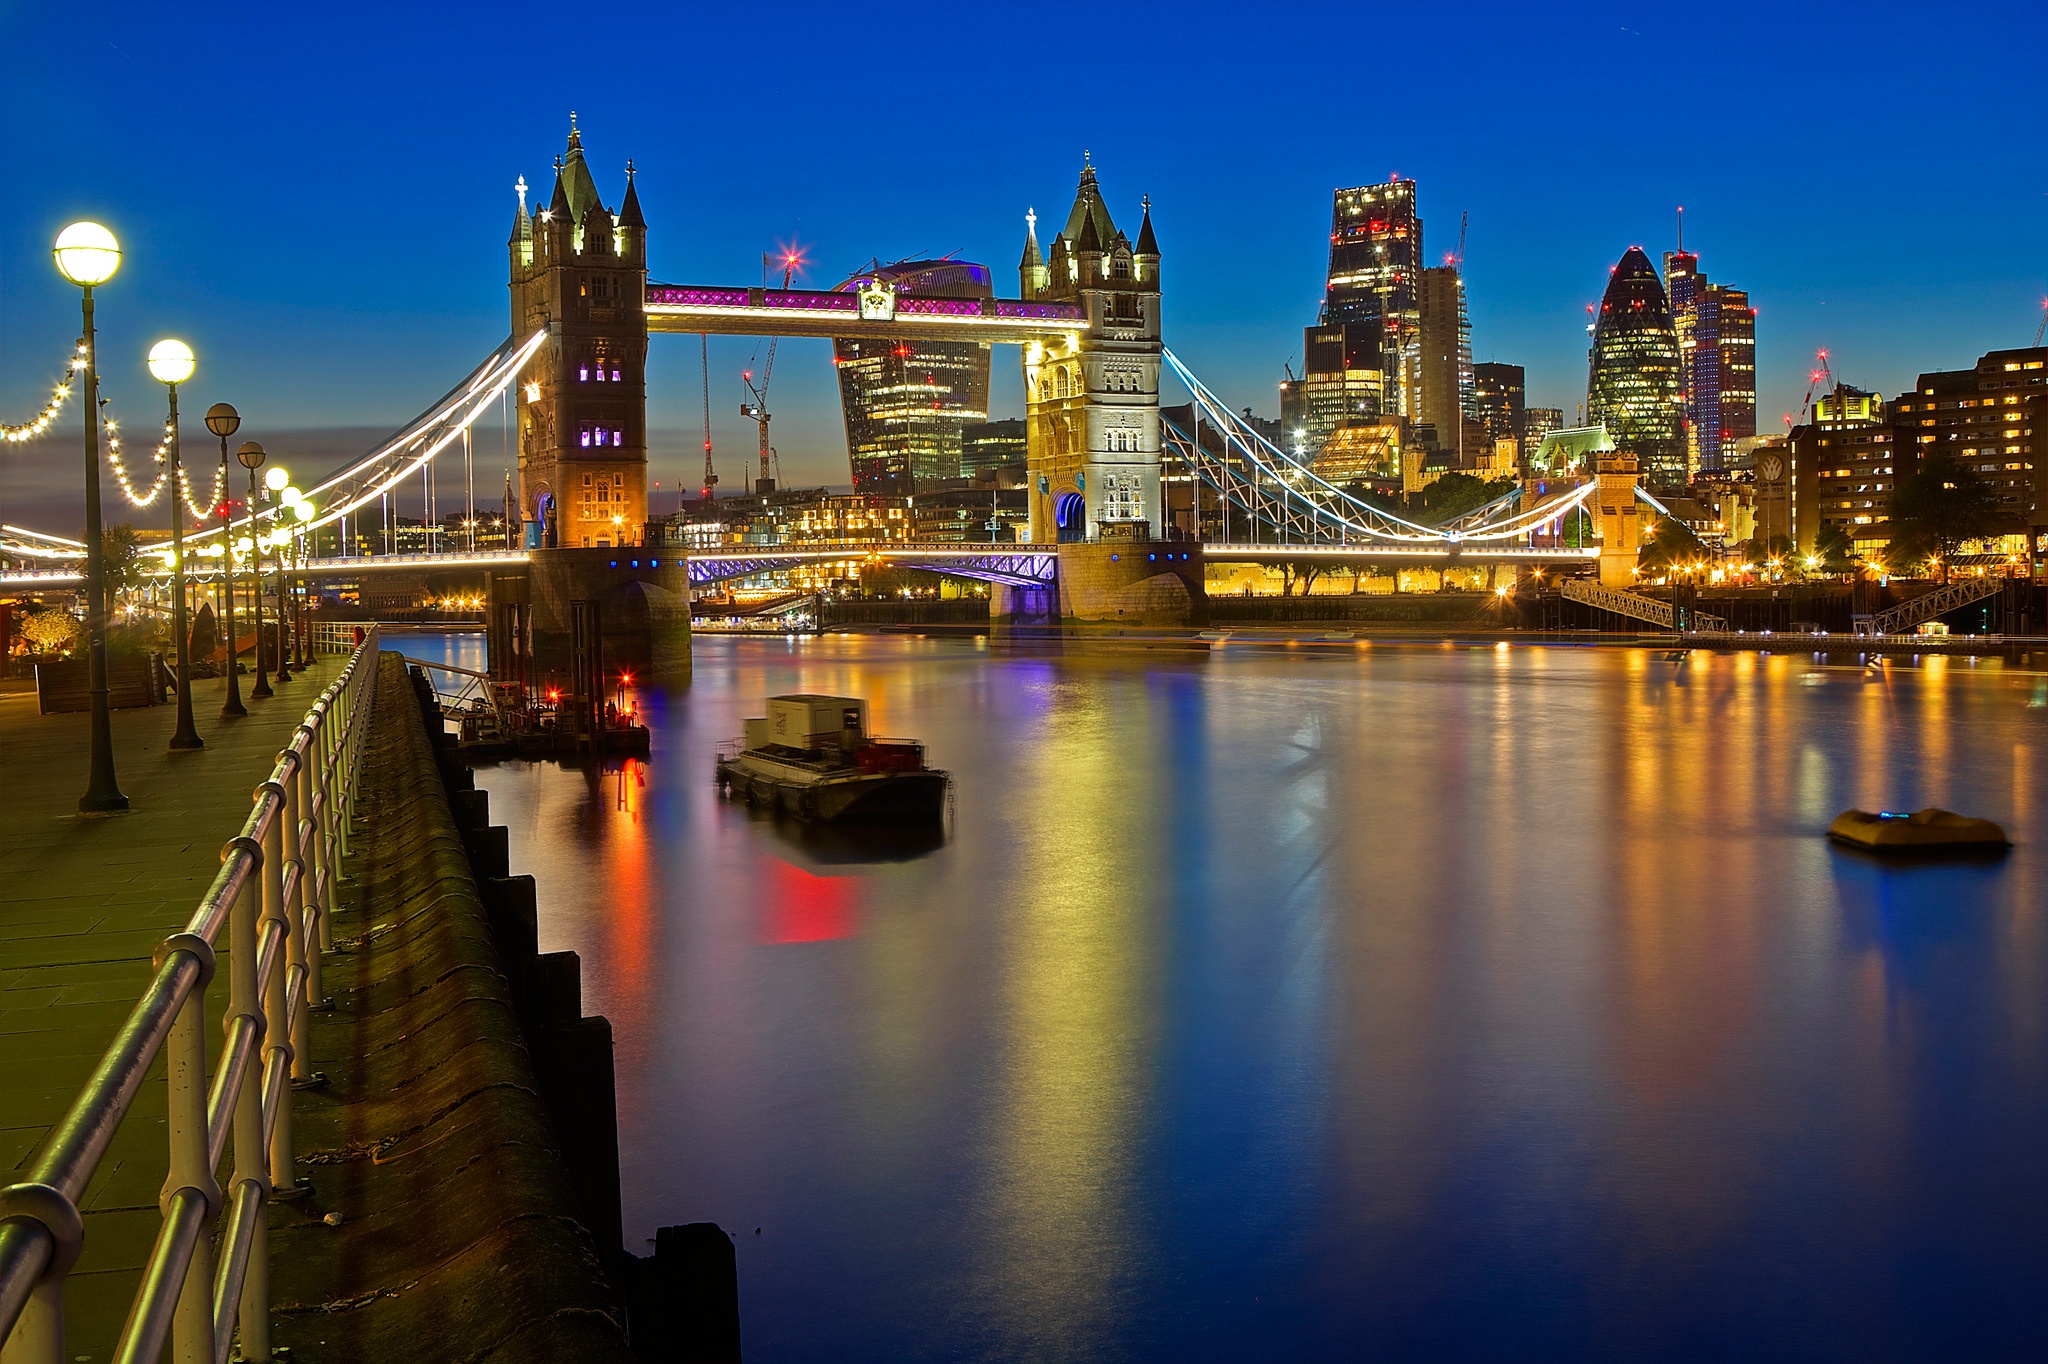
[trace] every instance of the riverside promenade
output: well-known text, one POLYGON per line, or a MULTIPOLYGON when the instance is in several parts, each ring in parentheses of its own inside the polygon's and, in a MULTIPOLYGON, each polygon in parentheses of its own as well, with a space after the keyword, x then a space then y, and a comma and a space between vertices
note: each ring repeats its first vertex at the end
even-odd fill
MULTIPOLYGON (((282 1103, 295 1113, 271 1154, 287 1149, 298 1174, 271 1196, 255 1252, 275 1357, 314 1361, 414 1359, 631 1361, 622 1291, 637 1263, 618 1249, 615 1137, 610 1137, 609 1025, 589 1020, 552 1023, 516 985, 533 974, 531 890, 510 978, 471 858, 479 830, 459 823, 443 770, 452 772, 430 738, 431 713, 396 653, 363 657, 377 682, 363 707, 353 846, 342 859, 325 979, 312 979, 312 1015, 282 1103), (586 1082, 574 1107, 550 1106, 549 1066, 537 1077, 528 1031, 553 1058, 564 1027, 587 1034, 594 1023, 603 1047, 575 1053, 586 1072, 601 1059, 605 1151, 571 1169, 557 1129, 590 1129, 599 1112, 586 1082)), ((29 1183, 65 1117, 157 973, 151 955, 190 919, 221 868, 221 847, 248 822, 256 789, 345 660, 329 657, 232 724, 216 721, 221 683, 196 695, 207 749, 170 754, 171 706, 114 713, 115 756, 130 812, 92 821, 75 815, 76 783, 85 766, 85 717, 37 715, 33 694, 0 697, 0 789, 7 816, 0 865, 0 1185, 29 1183)), ((62 1351, 18 1356, 89 1364, 114 1358, 165 1217, 168 1048, 157 1056, 78 1203, 84 1249, 64 1280, 62 1351)), ((226 1065, 219 998, 201 1016, 206 1064, 218 1089, 226 1065)), ((233 1330, 233 1302, 214 1286, 212 1319, 233 1330)), ((224 932, 218 941, 220 979, 234 974, 224 932)), ((501 829, 493 884, 503 888, 501 829)), ((227 1185, 224 1139, 214 1178, 227 1185)), ((245 1331, 234 1357, 252 1358, 245 1331)), ((476 792, 460 808, 481 814, 476 792)))
MULTIPOLYGON (((183 927, 220 867, 220 851, 249 815, 253 793, 311 704, 339 670, 341 659, 322 655, 315 666, 261 701, 247 698, 254 676, 242 678, 247 717, 220 720, 225 679, 202 679, 195 685, 194 708, 205 749, 169 752, 176 705, 116 710, 111 714, 117 770, 130 810, 107 818, 83 818, 75 807, 87 775, 87 715, 38 715, 34 691, 0 694, 0 981, 0 1184, 19 1181, 37 1147, 74 1101, 153 975, 152 953, 167 935, 183 927)), ((82 1203, 86 1249, 66 1286, 71 1359, 108 1361, 162 1217, 158 1202, 165 1175, 166 1092, 160 1056, 82 1203)), ((217 1017, 207 1050, 218 1048, 217 1017)), ((228 970, 223 939, 220 971, 228 970)))

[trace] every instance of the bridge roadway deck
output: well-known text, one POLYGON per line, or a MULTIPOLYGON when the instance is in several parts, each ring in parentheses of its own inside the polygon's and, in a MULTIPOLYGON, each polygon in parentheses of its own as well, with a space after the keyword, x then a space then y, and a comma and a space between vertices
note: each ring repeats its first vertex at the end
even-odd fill
MULTIPOLYGON (((243 678, 248 717, 231 722, 218 719, 225 680, 204 678, 195 684, 195 710, 205 749, 172 754, 166 747, 176 719, 174 704, 112 712, 119 785, 132 802, 129 812, 104 819, 82 819, 75 810, 87 768, 87 715, 39 715, 33 691, 0 696, 0 1006, 0 1184, 17 1181, 48 1130, 61 1119, 151 977, 151 954, 164 935, 183 927, 218 868, 220 848, 247 816, 253 792, 308 707, 338 670, 335 658, 327 658, 265 700, 246 699, 252 678, 243 678)), ((66 1288, 72 1358, 109 1359, 160 1219, 158 1199, 165 1168, 164 1090, 161 1059, 83 1200, 86 1249, 66 1288)), ((209 1022, 209 1055, 219 1044, 217 1004, 209 1022)))

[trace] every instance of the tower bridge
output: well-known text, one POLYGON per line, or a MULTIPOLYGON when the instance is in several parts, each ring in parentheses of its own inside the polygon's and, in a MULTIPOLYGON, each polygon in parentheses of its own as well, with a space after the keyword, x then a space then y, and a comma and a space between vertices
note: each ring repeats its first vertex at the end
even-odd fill
MULTIPOLYGON (((1019 346, 1025 387, 1028 527, 1019 546, 892 545, 887 559, 995 584, 999 615, 1013 608, 1077 619, 1193 620, 1202 610, 1205 561, 1580 563, 1598 553, 1554 546, 1562 518, 1585 508, 1613 548, 1601 576, 1611 582, 1634 564, 1635 470, 1616 467, 1529 506, 1518 491, 1449 525, 1426 525, 1356 496, 1269 441, 1211 391, 1163 342, 1161 255, 1147 199, 1135 239, 1116 227, 1092 164, 1084 162, 1070 212, 1045 243, 1028 213, 1015 298, 922 297, 876 273, 832 291, 650 282, 647 226, 630 161, 617 209, 605 206, 573 122, 546 205, 531 207, 521 178, 507 254, 512 335, 442 398, 390 439, 307 490, 318 515, 296 525, 275 506, 258 509, 256 523, 304 535, 338 523, 346 543, 355 518, 467 438, 473 424, 511 395, 517 454, 517 548, 480 560, 540 655, 566 646, 571 601, 611 601, 607 617, 686 634, 690 586, 802 563, 860 557, 841 547, 664 554, 648 543, 646 364, 651 335, 682 333, 983 342, 1019 346), (1171 538, 1161 470, 1168 459, 1208 490, 1229 544, 1171 538), (1169 375, 1194 398, 1191 430, 1162 417, 1159 384, 1169 375)), ((317 576, 457 566, 450 556, 313 559, 317 576)), ((71 566, 56 560, 16 570, 61 575, 71 566)), ((201 545, 223 532, 214 524, 187 536, 201 545)))

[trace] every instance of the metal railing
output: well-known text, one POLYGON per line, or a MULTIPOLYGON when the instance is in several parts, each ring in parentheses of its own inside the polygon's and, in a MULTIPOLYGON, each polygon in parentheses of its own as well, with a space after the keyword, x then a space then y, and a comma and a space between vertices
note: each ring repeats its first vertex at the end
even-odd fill
POLYGON ((78 1205, 160 1052, 167 1054, 169 1169, 159 1201, 163 1219, 113 1357, 124 1364, 154 1364, 169 1342, 177 1364, 225 1364, 239 1327, 242 1360, 271 1359, 267 1203, 304 1193, 294 1170, 291 1086, 308 1080, 308 1010, 321 999, 321 957, 329 948, 339 872, 348 844, 377 665, 378 634, 374 627, 305 716, 254 795, 252 813, 223 849, 220 870, 184 929, 168 936, 154 953, 155 975, 66 1116, 45 1140, 27 1180, 0 1190, 0 1360, 7 1364, 60 1364, 71 1357, 65 1346, 63 1289, 85 1241, 78 1205), (230 976, 222 1046, 209 1081, 205 1040, 207 994, 222 928, 227 929, 230 976), (234 1165, 225 1191, 216 1178, 232 1136, 234 1165))
POLYGON ((1911 628, 1948 612, 2004 591, 2006 579, 2002 576, 1987 576, 1976 578, 1957 579, 1857 622, 1857 634, 1892 635, 1906 632, 1911 628))
MULTIPOLYGON (((1637 594, 1605 587, 1596 582, 1568 578, 1560 586, 1561 596, 1625 617, 1637 619, 1669 629, 1676 629, 1676 613, 1672 604, 1637 594)), ((1689 613, 1687 631, 1722 632, 1728 625, 1724 618, 1694 610, 1689 613)))

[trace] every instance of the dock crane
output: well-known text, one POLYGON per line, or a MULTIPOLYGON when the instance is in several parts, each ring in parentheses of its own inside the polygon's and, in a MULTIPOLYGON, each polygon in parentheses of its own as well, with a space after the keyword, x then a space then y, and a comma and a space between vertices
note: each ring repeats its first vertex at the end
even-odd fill
MULTIPOLYGON (((759 470, 756 488, 757 495, 772 492, 775 485, 770 466, 772 452, 769 440, 769 425, 768 394, 779 337, 771 337, 759 384, 755 383, 753 369, 743 371, 743 381, 754 401, 740 404, 740 415, 757 421, 759 434, 759 470)), ((783 253, 784 275, 781 287, 787 290, 795 272, 802 263, 800 250, 788 246, 783 253)), ((767 287, 770 257, 763 253, 763 288, 767 287)))

